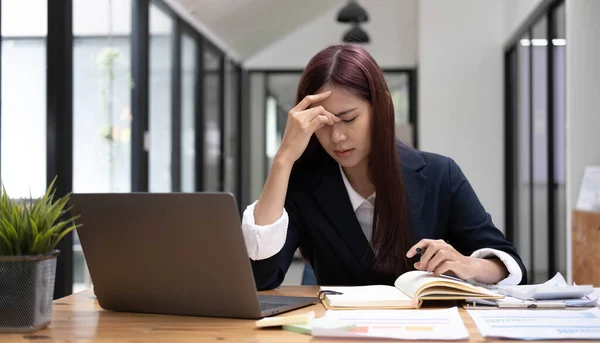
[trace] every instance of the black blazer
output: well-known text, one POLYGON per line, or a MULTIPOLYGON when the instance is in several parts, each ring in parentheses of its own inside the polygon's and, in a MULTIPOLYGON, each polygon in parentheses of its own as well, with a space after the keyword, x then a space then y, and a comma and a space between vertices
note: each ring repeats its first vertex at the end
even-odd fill
MULTIPOLYGON (((380 275, 373 270, 373 252, 362 230, 354 212, 337 163, 330 157, 325 159, 319 169, 295 168, 290 177, 285 205, 290 220, 285 244, 281 251, 268 259, 251 261, 257 288, 263 290, 276 288, 281 284, 298 247, 302 247, 305 256, 310 261, 319 284, 338 285, 394 284, 395 278, 380 275)), ((466 257, 481 248, 491 248, 503 251, 514 257, 523 272, 521 283, 527 283, 526 270, 515 248, 493 224, 490 216, 483 207, 459 166, 450 158, 413 149, 403 144, 399 144, 399 151, 402 168, 402 175, 407 198, 413 244, 424 238, 445 240, 466 257)))

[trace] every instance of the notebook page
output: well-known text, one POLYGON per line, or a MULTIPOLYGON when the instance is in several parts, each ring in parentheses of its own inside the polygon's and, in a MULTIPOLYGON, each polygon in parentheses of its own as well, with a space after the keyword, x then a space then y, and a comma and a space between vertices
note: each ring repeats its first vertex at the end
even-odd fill
POLYGON ((398 278, 395 283, 396 288, 400 289, 407 293, 410 297, 415 297, 415 293, 423 286, 437 281, 446 283, 450 283, 462 286, 463 289, 467 289, 474 292, 493 295, 493 293, 481 287, 474 286, 454 277, 446 276, 434 276, 433 274, 426 271, 411 271, 406 273, 405 273, 398 278))
POLYGON ((384 305, 391 302, 405 302, 410 303, 415 301, 399 290, 392 286, 376 285, 371 285, 369 286, 336 286, 330 287, 322 286, 321 290, 340 292, 344 294, 338 295, 327 295, 331 306, 359 306, 369 304, 376 305, 374 304, 384 305))

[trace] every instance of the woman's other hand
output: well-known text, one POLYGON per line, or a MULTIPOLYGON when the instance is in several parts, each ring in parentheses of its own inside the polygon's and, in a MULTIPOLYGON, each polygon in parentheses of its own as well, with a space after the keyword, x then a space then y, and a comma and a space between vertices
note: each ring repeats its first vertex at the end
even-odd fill
POLYGON ((464 280, 472 279, 479 282, 488 283, 496 283, 505 278, 509 274, 501 260, 493 259, 484 259, 465 256, 460 253, 449 244, 443 240, 439 240, 423 239, 408 250, 406 257, 411 258, 417 254, 417 247, 423 251, 420 261, 415 263, 414 267, 418 270, 431 272, 435 275, 450 274, 464 280))

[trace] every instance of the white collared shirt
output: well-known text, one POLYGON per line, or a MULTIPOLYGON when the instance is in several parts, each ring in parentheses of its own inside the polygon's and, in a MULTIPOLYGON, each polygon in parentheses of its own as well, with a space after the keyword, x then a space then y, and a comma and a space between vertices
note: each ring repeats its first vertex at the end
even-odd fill
MULTIPOLYGON (((282 216, 273 223, 268 225, 256 225, 254 218, 254 210, 258 201, 256 201, 246 207, 243 214, 242 221, 242 229, 249 257, 253 260, 262 260, 273 256, 279 252, 283 247, 286 241, 289 218, 287 211, 283 209, 282 216)), ((354 211, 360 225, 368 241, 371 242, 375 197, 375 192, 366 199, 353 189, 340 165, 340 172, 354 211)), ((506 267, 509 273, 507 277, 499 282, 498 285, 515 285, 519 283, 522 277, 522 272, 518 264, 512 256, 502 251, 485 247, 474 252, 470 257, 481 258, 494 256, 500 259, 506 267)))
POLYGON ((354 211, 358 221, 368 242, 371 243, 374 212, 375 204, 375 192, 366 199, 356 191, 354 190, 346 176, 341 166, 339 166, 343 181, 345 186, 354 211))

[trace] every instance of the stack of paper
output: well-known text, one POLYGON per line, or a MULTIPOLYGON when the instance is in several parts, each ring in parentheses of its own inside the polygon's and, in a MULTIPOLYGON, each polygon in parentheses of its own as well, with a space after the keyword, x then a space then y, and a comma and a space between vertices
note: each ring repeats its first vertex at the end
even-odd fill
POLYGON ((594 288, 594 293, 590 296, 595 298, 598 299, 598 301, 597 305, 600 305, 600 288, 594 288))
POLYGON ((596 307, 598 299, 594 294, 577 299, 559 299, 537 300, 524 300, 507 296, 503 299, 497 301, 497 306, 501 308, 553 308, 576 307, 596 307))
POLYGON ((530 285, 508 286, 499 286, 494 290, 506 296, 503 299, 493 300, 467 299, 468 304, 477 306, 469 306, 469 308, 475 309, 483 307, 477 305, 486 305, 504 308, 554 308, 577 307, 595 307, 598 301, 598 295, 594 293, 593 286, 589 285, 580 286, 574 285, 569 285, 561 274, 557 273, 553 278, 542 284, 530 285))
POLYGON ((327 311, 324 318, 336 321, 355 325, 355 329, 347 330, 321 328, 313 328, 312 335, 316 337, 376 338, 400 339, 413 340, 467 340, 469 335, 456 307, 438 310, 361 310, 327 311))
POLYGON ((480 311, 474 310, 468 310, 469 315, 471 316, 482 336, 493 338, 504 338, 529 340, 542 339, 600 339, 600 309, 595 308, 586 310, 539 310, 535 311, 511 310, 480 311))

